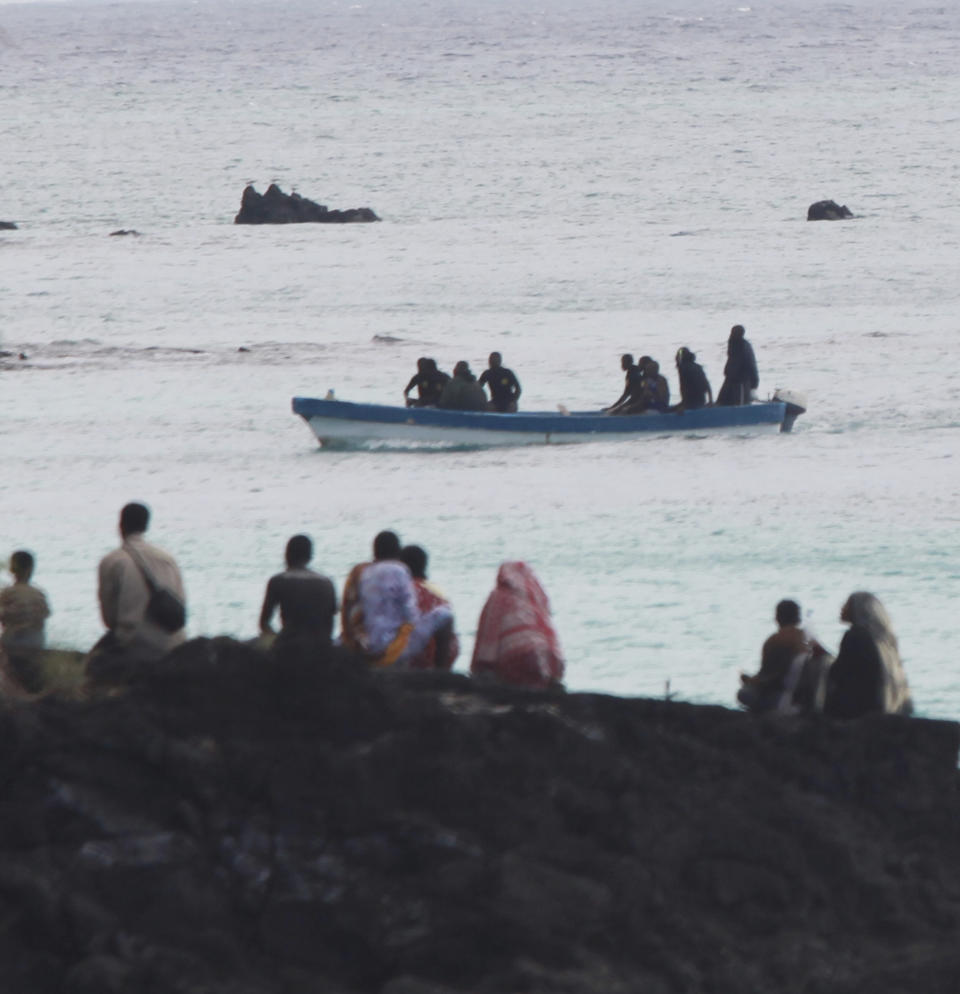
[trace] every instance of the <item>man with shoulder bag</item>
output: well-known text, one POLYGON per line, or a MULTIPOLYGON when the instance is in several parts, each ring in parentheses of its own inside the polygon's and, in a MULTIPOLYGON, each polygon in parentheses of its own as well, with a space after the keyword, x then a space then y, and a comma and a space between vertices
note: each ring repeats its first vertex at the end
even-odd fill
POLYGON ((103 622, 108 630, 91 651, 87 661, 88 675, 92 683, 127 682, 131 666, 160 658, 185 640, 186 600, 180 571, 174 559, 165 551, 146 541, 144 536, 150 521, 150 510, 141 503, 128 503, 121 511, 119 523, 122 545, 100 560, 98 575, 98 594, 103 622))

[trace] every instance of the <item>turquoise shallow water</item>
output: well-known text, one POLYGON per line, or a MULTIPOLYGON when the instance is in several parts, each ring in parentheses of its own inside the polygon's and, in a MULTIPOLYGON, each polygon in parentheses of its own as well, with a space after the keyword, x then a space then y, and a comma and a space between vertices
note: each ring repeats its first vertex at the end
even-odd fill
POLYGON ((382 526, 430 549, 435 580, 452 596, 467 653, 478 614, 502 558, 529 558, 552 597, 572 687, 650 694, 732 703, 738 669, 753 667, 779 597, 799 598, 825 644, 840 641, 839 607, 851 589, 873 589, 890 608, 920 711, 949 717, 960 713, 960 689, 949 651, 956 635, 958 512, 956 341, 958 235, 956 13, 862 4, 673 12, 656 4, 548 5, 533 13, 493 0, 466 11, 452 4, 288 4, 282 14, 260 3, 0 5, 5 164, 0 215, 21 227, 0 235, 0 347, 29 357, 0 359, 0 550, 32 547, 53 606, 51 641, 83 647, 98 637, 94 566, 114 540, 116 512, 127 499, 144 499, 155 509, 154 537, 178 556, 188 580, 192 632, 253 635, 265 579, 279 567, 285 538, 301 529, 315 537, 319 563, 339 584, 382 526), (666 367, 679 344, 696 350, 718 388, 728 328, 744 322, 761 364, 761 394, 786 385, 807 392, 811 409, 792 436, 648 439, 571 448, 441 453, 321 453, 288 408, 297 393, 381 402, 397 399, 420 354, 481 366, 493 347, 521 377, 527 407, 599 407, 620 393, 619 353, 651 353, 666 367), (245 183, 274 181, 334 207, 371 206, 385 219, 378 225, 249 229, 231 225, 245 183), (860 216, 852 222, 807 224, 806 205, 827 196, 846 202, 860 216), (108 238, 115 228, 137 228, 140 237, 108 238))

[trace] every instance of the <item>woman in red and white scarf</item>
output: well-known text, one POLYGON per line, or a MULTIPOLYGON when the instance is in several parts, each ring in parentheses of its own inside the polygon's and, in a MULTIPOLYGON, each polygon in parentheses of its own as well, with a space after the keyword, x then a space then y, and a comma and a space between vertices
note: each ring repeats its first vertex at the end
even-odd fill
POLYGON ((505 682, 522 686, 543 688, 561 682, 564 671, 564 662, 557 635, 552 623, 548 598, 532 569, 525 562, 509 561, 500 565, 495 590, 489 595, 480 617, 471 665, 471 673, 476 676, 491 675, 505 682))

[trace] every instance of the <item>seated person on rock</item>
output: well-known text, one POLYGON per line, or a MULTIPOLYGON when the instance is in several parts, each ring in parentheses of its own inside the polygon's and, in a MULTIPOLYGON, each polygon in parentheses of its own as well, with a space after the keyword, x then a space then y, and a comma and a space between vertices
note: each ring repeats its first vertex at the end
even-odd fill
POLYGON ((506 561, 499 566, 495 587, 484 604, 478 624, 470 670, 472 676, 493 678, 505 683, 534 688, 545 688, 562 685, 565 666, 547 595, 532 568, 523 561, 506 561))
POLYGON ((483 411, 487 409, 487 399, 482 387, 480 386, 466 361, 459 361, 455 367, 453 376, 444 386, 437 406, 442 409, 472 411, 483 411))
POLYGON ((487 408, 500 413, 513 413, 517 411, 517 403, 521 393, 521 387, 518 380, 513 371, 503 366, 501 354, 493 351, 488 358, 488 368, 482 372, 479 381, 481 387, 488 386, 491 397, 487 408))
POLYGON ((621 358, 621 368, 625 375, 624 390, 617 400, 603 411, 609 414, 621 414, 628 413, 628 409, 633 405, 639 403, 643 393, 643 361, 648 357, 643 357, 640 363, 635 365, 632 354, 623 354, 621 358))
POLYGON ((0 591, 0 647, 5 655, 13 675, 26 690, 34 693, 42 690, 42 678, 37 661, 45 645, 45 622, 51 613, 45 594, 31 583, 35 562, 34 557, 29 551, 17 550, 11 556, 9 568, 15 582, 0 591))
POLYGON ((680 386, 681 402, 672 409, 677 410, 697 410, 713 403, 713 396, 711 386, 701 365, 696 362, 696 355, 686 347, 681 347, 676 354, 676 364, 680 386))
POLYGON ((410 569, 400 560, 401 549, 399 539, 394 532, 379 532, 374 542, 374 561, 354 567, 344 588, 342 612, 342 643, 357 652, 373 665, 406 667, 435 638, 437 658, 445 658, 452 633, 453 615, 448 606, 437 606, 422 614, 417 606, 417 595, 410 569))
POLYGON ((778 630, 765 641, 762 649, 760 670, 754 675, 740 673, 741 687, 737 695, 738 700, 745 709, 758 713, 771 711, 788 712, 822 710, 824 674, 829 662, 829 653, 800 627, 801 615, 799 604, 792 600, 782 600, 777 604, 775 614, 778 630))
POLYGON ((876 596, 865 591, 851 593, 841 610, 840 619, 850 625, 841 642, 836 659, 827 676, 824 711, 832 717, 846 719, 879 713, 910 715, 913 710, 912 700, 900 657, 897 639, 885 608, 876 596))
POLYGON ((308 639, 318 644, 331 643, 334 619, 337 612, 337 600, 334 585, 327 577, 309 568, 314 546, 309 537, 301 534, 293 536, 287 543, 285 554, 286 570, 271 577, 267 585, 259 621, 261 633, 268 636, 274 635, 271 620, 275 611, 279 607, 282 629, 274 644, 278 647, 294 639, 308 639))
MULTIPOLYGON (((427 579, 427 572, 428 555, 422 547, 417 545, 407 545, 401 549, 401 559, 411 571, 417 596, 417 605, 421 615, 426 615, 434 608, 440 606, 451 608, 450 603, 437 587, 427 579)), ((447 651, 443 657, 437 656, 437 639, 432 637, 420 654, 408 657, 408 666, 412 669, 437 669, 450 670, 459 654, 459 642, 455 632, 451 632, 447 645, 447 651)))
POLYGON ((422 356, 417 362, 418 370, 408 383, 404 390, 404 395, 406 406, 411 407, 437 406, 444 386, 449 379, 448 375, 439 370, 434 359, 422 356), (418 392, 417 398, 412 398, 408 395, 415 387, 418 392))

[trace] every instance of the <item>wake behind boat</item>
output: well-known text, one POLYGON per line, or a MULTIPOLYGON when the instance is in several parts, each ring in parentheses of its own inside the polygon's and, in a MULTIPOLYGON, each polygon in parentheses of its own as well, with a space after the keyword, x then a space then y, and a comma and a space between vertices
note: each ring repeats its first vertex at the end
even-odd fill
POLYGON ((612 415, 595 411, 571 412, 530 412, 508 413, 451 410, 428 407, 401 407, 294 396, 291 409, 308 423, 322 447, 343 448, 377 445, 425 445, 449 447, 477 447, 570 443, 627 438, 642 435, 731 430, 777 429, 784 432, 790 431, 796 418, 806 410, 803 396, 778 390, 770 401, 734 406, 712 406, 687 411, 660 413, 652 411, 634 415, 612 415))

